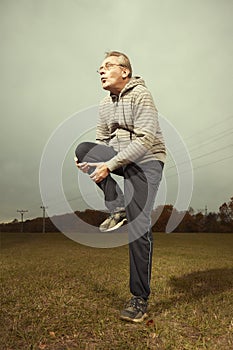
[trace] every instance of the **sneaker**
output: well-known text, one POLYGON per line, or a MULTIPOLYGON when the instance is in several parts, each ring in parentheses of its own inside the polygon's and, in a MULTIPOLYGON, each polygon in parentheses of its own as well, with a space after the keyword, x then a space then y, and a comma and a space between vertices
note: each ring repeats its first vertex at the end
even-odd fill
POLYGON ((148 316, 146 312, 147 310, 147 301, 140 297, 135 297, 135 296, 131 298, 131 299, 126 305, 125 309, 121 311, 120 316, 121 319, 124 320, 133 322, 138 323, 143 321, 148 316))
POLYGON ((114 230, 122 226, 127 221, 126 214, 124 211, 119 211, 121 212, 116 212, 111 214, 99 227, 99 228, 101 232, 106 232, 114 230))

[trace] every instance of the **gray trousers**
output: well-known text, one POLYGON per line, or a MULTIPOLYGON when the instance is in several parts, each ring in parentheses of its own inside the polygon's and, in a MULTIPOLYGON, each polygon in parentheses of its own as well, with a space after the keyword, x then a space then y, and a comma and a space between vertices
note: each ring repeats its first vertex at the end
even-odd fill
MULTIPOLYGON (((120 208, 124 207, 126 212, 128 223, 129 247, 130 269, 130 291, 135 296, 139 296, 146 300, 148 299, 150 292, 150 286, 152 262, 153 244, 153 239, 151 229, 151 215, 156 195, 162 175, 163 163, 156 160, 140 164, 132 163, 117 169, 112 173, 124 177, 124 194, 115 180, 110 174, 104 180, 97 184, 102 190, 104 194, 105 203, 110 212, 114 212, 120 208)), ((111 147, 90 142, 82 142, 76 149, 75 153, 80 162, 104 162, 109 160, 118 153, 111 147)), ((94 168, 89 171, 92 172, 94 168)))

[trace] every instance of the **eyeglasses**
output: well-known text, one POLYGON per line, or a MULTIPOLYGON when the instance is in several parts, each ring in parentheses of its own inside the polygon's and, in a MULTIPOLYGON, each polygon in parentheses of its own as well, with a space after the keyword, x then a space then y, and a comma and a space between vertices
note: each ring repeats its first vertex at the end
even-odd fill
POLYGON ((110 70, 115 66, 125 67, 121 64, 116 64, 110 63, 106 63, 105 65, 100 67, 97 71, 97 73, 98 73, 100 74, 103 69, 108 71, 110 70))

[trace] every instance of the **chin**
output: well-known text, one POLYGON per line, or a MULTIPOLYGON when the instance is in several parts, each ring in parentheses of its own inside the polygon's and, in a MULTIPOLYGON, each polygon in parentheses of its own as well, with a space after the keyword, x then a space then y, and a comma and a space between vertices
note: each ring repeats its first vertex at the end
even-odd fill
POLYGON ((105 90, 109 90, 112 88, 107 84, 102 84, 102 88, 105 90))

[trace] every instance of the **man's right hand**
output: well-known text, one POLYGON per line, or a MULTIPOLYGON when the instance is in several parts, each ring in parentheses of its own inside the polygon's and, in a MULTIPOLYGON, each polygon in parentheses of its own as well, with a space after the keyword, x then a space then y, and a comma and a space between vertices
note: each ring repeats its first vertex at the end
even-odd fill
POLYGON ((74 157, 75 162, 77 167, 78 167, 78 169, 85 173, 87 173, 90 168, 90 167, 87 162, 80 163, 78 162, 78 158, 76 157, 74 157))

